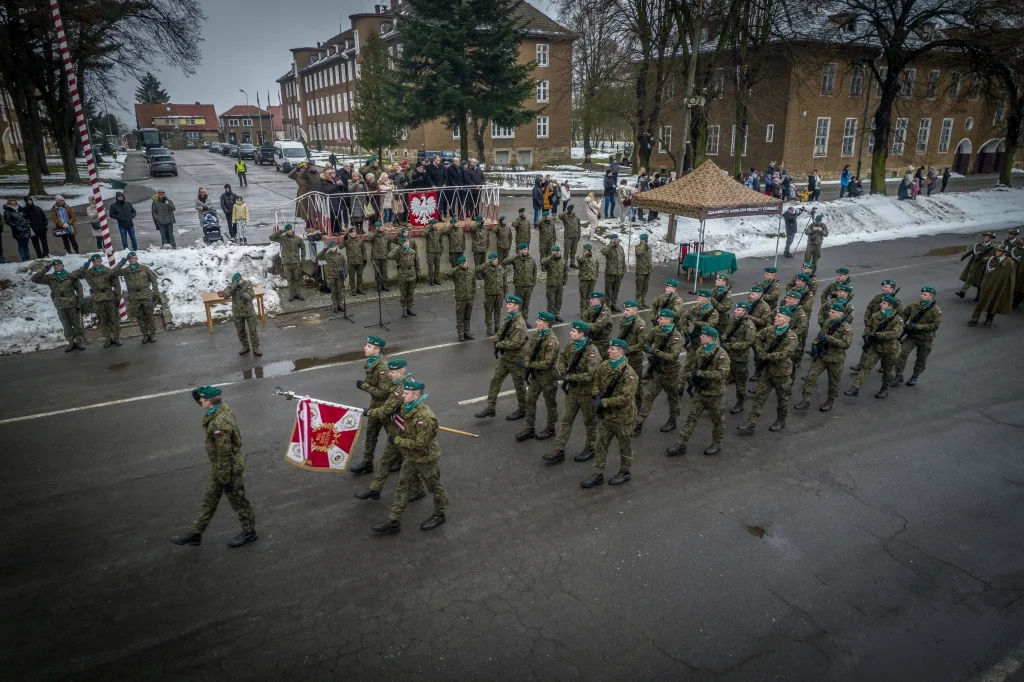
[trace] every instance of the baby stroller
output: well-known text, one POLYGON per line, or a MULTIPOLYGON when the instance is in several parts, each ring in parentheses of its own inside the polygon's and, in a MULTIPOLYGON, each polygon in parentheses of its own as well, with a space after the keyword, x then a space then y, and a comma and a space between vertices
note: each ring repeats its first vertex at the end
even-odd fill
POLYGON ((223 238, 219 221, 217 214, 211 211, 207 211, 203 216, 202 221, 203 240, 205 244, 211 244, 218 241, 223 242, 223 238))

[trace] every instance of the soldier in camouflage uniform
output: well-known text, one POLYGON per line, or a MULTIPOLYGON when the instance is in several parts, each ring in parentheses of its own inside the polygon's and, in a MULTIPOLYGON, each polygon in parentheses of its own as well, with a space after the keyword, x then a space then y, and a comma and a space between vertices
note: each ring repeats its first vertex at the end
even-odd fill
MULTIPOLYGON (((885 296, 892 296, 897 302, 894 307, 898 308, 900 304, 899 299, 895 297, 897 289, 896 283, 892 280, 886 280, 881 283, 881 292, 875 295, 868 304, 865 311, 864 318, 865 333, 873 332, 872 321, 875 315, 881 308, 881 302, 885 296)), ((851 367, 851 370, 859 372, 864 364, 867 357, 867 351, 866 349, 861 352, 860 359, 856 365, 851 367)))
POLYGON ((303 275, 301 268, 302 256, 304 252, 304 239, 295 235, 291 224, 286 224, 281 232, 275 232, 270 235, 270 240, 279 243, 281 248, 281 260, 285 279, 288 281, 289 301, 297 299, 304 300, 300 292, 303 275))
POLYGON ((679 319, 683 316, 684 304, 677 292, 679 285, 678 280, 672 279, 667 279, 664 294, 658 296, 655 300, 651 307, 652 313, 652 323, 660 310, 667 309, 672 310, 675 316, 674 319, 679 319))
POLYGON ((737 428, 742 433, 753 433, 756 429, 756 422, 769 394, 774 390, 777 397, 777 419, 768 429, 773 432, 783 430, 788 415, 790 390, 792 386, 792 355, 797 346, 797 336, 790 328, 789 323, 794 311, 784 307, 776 309, 772 326, 767 327, 758 333, 755 340, 755 364, 764 363, 763 371, 759 375, 754 403, 749 413, 747 423, 737 428))
POLYGON ((818 287, 818 282, 816 278, 816 266, 812 263, 806 262, 802 264, 802 271, 794 276, 786 286, 786 290, 802 289, 806 287, 807 291, 801 303, 808 315, 811 315, 813 308, 813 299, 816 294, 818 287), (800 282, 805 283, 800 286, 800 282))
POLYGON ((31 277, 32 283, 49 286, 50 296, 55 306, 67 344, 64 351, 85 350, 81 307, 84 296, 82 283, 65 270, 62 259, 54 259, 31 277), (53 274, 47 274, 51 268, 55 269, 53 274))
POLYGON ((683 338, 675 323, 675 312, 667 308, 659 311, 656 319, 657 325, 647 333, 645 349, 652 375, 645 392, 642 406, 637 415, 637 420, 634 427, 634 435, 640 435, 645 420, 651 411, 654 401, 662 390, 666 393, 669 406, 669 414, 667 422, 659 429, 664 433, 675 429, 680 411, 679 392, 680 370, 679 356, 682 351, 683 338))
MULTIPOLYGON (((620 243, 618 234, 608 234, 609 241, 608 245, 602 248, 601 252, 605 259, 605 274, 604 278, 607 297, 610 309, 614 312, 621 312, 617 306, 620 285, 625 272, 625 255, 624 250, 620 243)), ((607 353, 607 345, 602 343, 598 345, 607 353)))
POLYGON ((797 336, 797 348, 793 350, 791 379, 795 380, 796 370, 801 363, 809 329, 809 320, 806 312, 799 304, 802 297, 800 291, 788 291, 784 297, 785 306, 794 311, 790 321, 790 328, 797 336))
POLYGON ((538 231, 539 241, 539 253, 542 257, 549 253, 552 247, 557 241, 555 224, 554 219, 550 216, 549 211, 542 211, 542 218, 538 221, 536 226, 538 231))
POLYGON ((363 241, 357 233, 355 228, 350 228, 345 238, 344 243, 348 268, 349 288, 355 295, 362 295, 366 293, 363 287, 363 271, 366 261, 366 254, 363 241))
POLYGON ((699 349, 699 336, 704 326, 716 326, 718 321, 718 314, 712 302, 713 295, 710 290, 702 289, 696 293, 696 304, 687 309, 679 323, 680 330, 684 335, 684 350, 686 355, 684 366, 690 366, 699 349))
POLYGON ((418 315, 412 309, 416 282, 419 276, 420 267, 418 254, 412 247, 407 237, 402 245, 392 250, 388 257, 391 260, 395 260, 397 264, 398 281, 400 289, 400 302, 403 309, 403 317, 418 315))
POLYGON ((592 401, 595 372, 601 361, 599 353, 589 339, 590 327, 585 321, 575 321, 571 324, 569 333, 570 343, 560 350, 557 372, 564 377, 562 388, 566 396, 564 400, 559 433, 555 445, 555 452, 542 456, 545 461, 553 463, 563 462, 565 458, 565 448, 572 432, 573 424, 578 414, 582 413, 585 430, 585 448, 573 459, 578 462, 587 461, 595 456, 597 426, 592 401))
POLYGON ((882 297, 878 312, 873 314, 869 324, 865 325, 866 330, 864 335, 865 345, 861 366, 851 388, 843 393, 849 396, 857 396, 868 372, 880 361, 882 365, 882 386, 875 398, 885 398, 888 394, 888 387, 892 384, 896 364, 900 349, 899 339, 903 332, 904 322, 898 310, 899 302, 893 295, 882 297))
POLYGON ((493 336, 501 321, 502 305, 506 290, 506 272, 497 253, 489 253, 487 262, 474 269, 475 274, 483 276, 484 284, 484 311, 487 336, 493 336))
POLYGON ((508 256, 513 243, 512 239, 513 237, 511 227, 507 224, 505 216, 500 216, 497 224, 494 229, 496 240, 496 251, 500 261, 504 261, 508 256))
POLYGON ((518 406, 516 411, 505 418, 510 421, 526 417, 525 407, 526 393, 523 368, 517 365, 517 361, 523 360, 527 341, 527 326, 520 311, 522 306, 522 299, 517 296, 507 296, 506 301, 506 317, 499 331, 494 346, 494 351, 497 363, 490 383, 486 407, 475 414, 476 418, 494 417, 497 399, 504 379, 511 373, 518 406))
POLYGON ((114 271, 115 276, 123 276, 128 290, 127 304, 136 320, 143 337, 142 343, 156 343, 155 335, 156 329, 154 319, 155 302, 160 298, 159 281, 154 271, 149 267, 139 263, 137 254, 132 251, 119 262, 118 266, 114 271))
POLYGON ((464 255, 466 244, 466 238, 465 233, 462 227, 455 218, 452 218, 444 235, 448 238, 448 257, 450 266, 454 268, 456 260, 459 256, 464 255))
POLYGON ((762 298, 769 309, 775 308, 778 304, 781 296, 783 292, 777 278, 777 268, 773 266, 764 267, 764 279, 759 283, 762 288, 762 298))
POLYGON ((845 319, 845 309, 841 303, 835 302, 829 306, 827 325, 823 326, 812 345, 816 351, 807 375, 804 380, 802 401, 793 408, 802 411, 810 409, 810 399, 815 390, 818 378, 823 371, 827 372, 828 382, 827 400, 818 408, 823 412, 831 410, 839 392, 842 370, 847 350, 852 343, 852 331, 845 319))
POLYGON ((613 438, 618 444, 620 457, 619 472, 609 480, 609 485, 620 485, 630 480, 633 461, 632 450, 632 426, 636 417, 635 395, 640 382, 639 377, 626 358, 627 342, 617 338, 611 340, 607 351, 608 359, 601 363, 594 372, 592 407, 598 417, 598 432, 594 473, 582 482, 581 486, 587 489, 603 484, 608 450, 613 438))
MULTIPOLYGON (((387 439, 378 469, 368 489, 355 494, 356 498, 362 500, 380 500, 380 492, 391 472, 400 468, 402 464, 402 454, 393 442, 394 438, 402 433, 403 420, 400 413, 400 409, 404 403, 403 394, 403 385, 407 375, 407 360, 400 358, 394 358, 387 363, 387 373, 391 383, 391 392, 384 404, 367 412, 367 417, 380 421, 383 425, 387 439)), ((412 483, 412 490, 408 501, 414 501, 423 498, 425 494, 422 479, 417 478, 412 483)))
POLYGON ((590 293, 594 290, 599 274, 600 265, 598 259, 593 256, 591 244, 585 243, 578 260, 578 283, 580 299, 580 316, 582 317, 587 308, 590 293))
POLYGON ((512 222, 512 227, 515 231, 515 244, 526 243, 528 248, 531 241, 532 235, 532 225, 525 215, 526 208, 520 208, 518 212, 518 217, 512 222))
MULTIPOLYGON (((623 314, 616 337, 627 343, 626 356, 628 361, 638 378, 642 376, 644 356, 643 350, 646 345, 646 329, 644 320, 638 316, 639 304, 636 300, 628 300, 623 303, 623 314)), ((643 399, 642 385, 638 379, 635 399, 637 411, 642 407, 643 399)))
POLYGON ((331 291, 332 306, 335 312, 345 312, 345 282, 347 265, 344 251, 338 247, 337 242, 332 239, 327 243, 326 247, 319 252, 316 257, 318 261, 323 261, 323 276, 331 291))
POLYGON ((816 264, 820 258, 823 240, 829 234, 827 225, 823 224, 823 215, 816 215, 811 225, 807 226, 804 231, 807 236, 807 245, 805 249, 804 261, 816 264))
POLYGON ((853 289, 850 285, 844 284, 840 284, 828 298, 822 304, 818 317, 819 327, 824 326, 832 303, 840 303, 844 308, 844 317, 847 318, 847 322, 852 322, 854 311, 855 309, 851 300, 853 296, 853 289))
POLYGON ((194 522, 191 532, 170 538, 175 545, 200 545, 202 535, 213 517, 221 497, 225 495, 237 515, 243 531, 227 544, 232 547, 238 547, 256 540, 255 519, 252 507, 245 494, 243 477, 246 461, 242 448, 240 429, 230 408, 222 402, 221 389, 213 386, 202 386, 192 391, 193 398, 205 411, 202 423, 205 433, 205 447, 211 463, 211 468, 200 514, 194 522))
POLYGON ((375 336, 368 336, 364 348, 364 355, 367 359, 365 366, 365 379, 356 381, 356 388, 370 394, 370 404, 366 411, 364 460, 348 469, 356 475, 372 472, 374 455, 380 431, 383 425, 382 420, 369 416, 370 411, 383 406, 390 395, 392 386, 390 378, 387 374, 387 363, 382 356, 386 343, 382 338, 375 336))
POLYGON ((238 355, 246 355, 251 348, 255 356, 262 356, 257 328, 257 316, 253 303, 255 296, 254 287, 250 282, 242 278, 241 273, 234 273, 231 282, 218 294, 221 298, 230 299, 232 303, 232 319, 236 329, 236 333, 242 348, 238 355))
POLYGON ((435 286, 440 284, 439 276, 440 274, 440 262, 443 251, 443 247, 442 240, 443 232, 437 228, 437 221, 434 219, 429 219, 427 228, 423 234, 426 246, 425 248, 428 272, 428 282, 430 286, 435 286))
POLYGON ((488 231, 486 227, 482 216, 476 216, 473 223, 470 227, 472 240, 471 247, 475 266, 480 266, 485 262, 488 245, 488 231))
POLYGON ((635 295, 639 303, 641 309, 646 309, 646 299, 649 287, 650 276, 652 269, 652 259, 650 247, 648 243, 648 234, 644 233, 639 236, 639 240, 634 248, 635 262, 635 295))
POLYGON ((824 309, 836 300, 837 296, 838 286, 846 284, 850 289, 848 299, 852 301, 853 297, 852 278, 849 267, 841 267, 836 270, 836 278, 825 287, 821 294, 820 301, 824 309))
POLYGON ((895 384, 903 384, 903 372, 911 352, 916 348, 915 363, 912 376, 907 381, 907 386, 914 386, 925 369, 928 356, 932 349, 937 332, 942 320, 942 313, 935 301, 936 289, 927 286, 921 289, 920 300, 907 306, 900 315, 903 319, 906 336, 903 340, 900 354, 895 367, 895 384))
POLYGON ((727 275, 720 273, 716 275, 715 287, 711 292, 712 295, 710 301, 718 315, 717 323, 714 325, 721 335, 724 331, 729 321, 729 315, 733 308, 733 302, 729 283, 729 279, 727 275))
POLYGON ((697 425, 701 412, 707 410, 713 425, 712 442, 704 451, 705 455, 713 456, 720 452, 725 433, 725 424, 724 411, 726 385, 731 373, 729 356, 719 343, 720 337, 715 327, 706 324, 700 331, 699 348, 692 362, 684 372, 693 390, 687 419, 681 432, 677 445, 668 449, 666 454, 670 456, 686 455, 687 445, 697 425))
POLYGON ((602 355, 602 360, 607 352, 608 345, 613 329, 613 320, 610 312, 605 305, 605 293, 598 291, 594 291, 590 293, 589 304, 582 317, 589 326, 589 338, 602 355))
POLYGON ((577 248, 581 234, 581 222, 574 210, 574 205, 568 204, 563 212, 558 216, 563 225, 563 241, 565 245, 565 256, 569 263, 569 267, 573 269, 577 269, 577 248))
POLYGON ((424 383, 407 378, 403 384, 403 403, 398 413, 404 421, 404 427, 399 434, 388 438, 402 457, 401 473, 397 493, 387 521, 373 526, 372 530, 377 533, 397 533, 400 529, 400 519, 405 507, 419 485, 423 485, 432 493, 434 504, 432 516, 421 524, 421 530, 431 530, 445 523, 448 500, 440 475, 439 462, 441 451, 436 439, 438 425, 434 413, 424 401, 427 397, 424 383))
MULTIPOLYGON (((454 280, 455 292, 455 305, 456 327, 458 341, 474 340, 473 336, 469 333, 472 310, 475 294, 477 270, 470 268, 465 256, 460 256, 456 261, 456 267, 445 272, 445 277, 454 280)), ((480 268, 485 266, 480 264, 480 268)))
POLYGON ((528 343, 524 359, 516 361, 516 365, 524 369, 526 375, 532 378, 527 382, 528 388, 526 398, 526 428, 515 436, 518 442, 534 438, 544 440, 555 436, 555 422, 557 418, 557 363, 559 352, 558 338, 550 331, 555 319, 551 312, 541 311, 537 317, 536 325, 537 331, 528 343), (542 393, 543 394, 547 415, 547 426, 538 433, 535 429, 537 402, 542 393))
POLYGON ((720 336, 720 345, 729 353, 731 378, 735 385, 736 403, 730 410, 730 414, 737 414, 743 411, 746 394, 745 388, 749 371, 748 361, 757 331, 752 320, 749 316, 750 304, 746 302, 738 302, 735 306, 732 317, 727 324, 725 330, 720 336))
MULTIPOLYGON (((517 246, 518 253, 503 261, 503 266, 513 265, 513 283, 515 294, 521 301, 522 313, 524 320, 529 311, 529 303, 537 277, 537 263, 530 254, 528 244, 521 241, 517 246)), ((528 322, 527 329, 531 326, 528 322)))
POLYGON ((773 318, 773 310, 763 299, 763 288, 759 285, 754 285, 750 290, 748 297, 750 307, 746 317, 751 319, 756 331, 760 331, 770 326, 773 318))
POLYGON ((558 243, 551 246, 550 254, 541 260, 541 266, 546 272, 546 289, 547 309, 554 317, 554 321, 561 322, 560 311, 562 304, 564 286, 568 276, 568 267, 566 262, 563 258, 558 243))
POLYGON ((374 229, 370 241, 370 257, 374 271, 374 277, 378 290, 385 292, 391 291, 387 283, 388 268, 387 263, 391 250, 391 239, 387 230, 383 228, 383 222, 378 220, 374 222, 374 229))
POLYGON ((85 279, 89 285, 93 304, 93 308, 101 335, 105 338, 104 349, 112 345, 121 346, 120 336, 120 319, 118 309, 121 293, 120 279, 111 268, 103 266, 101 254, 93 254, 90 260, 85 263, 83 268, 72 274, 75 279, 85 279))

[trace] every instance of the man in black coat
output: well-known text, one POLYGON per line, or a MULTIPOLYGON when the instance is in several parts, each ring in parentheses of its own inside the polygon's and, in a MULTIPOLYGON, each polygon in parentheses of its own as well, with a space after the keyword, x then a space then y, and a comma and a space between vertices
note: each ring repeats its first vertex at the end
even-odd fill
POLYGON ((344 196, 341 205, 341 224, 347 226, 351 209, 352 197, 347 195, 350 190, 350 184, 352 179, 353 167, 351 162, 346 162, 337 171, 335 177, 336 182, 339 186, 344 196))
POLYGON ((463 175, 463 170, 460 158, 456 156, 445 170, 445 184, 450 188, 456 188, 448 190, 447 209, 448 213, 457 218, 465 217, 463 210, 465 199, 463 190, 458 189, 466 184, 463 175))
POLYGON ((233 220, 233 207, 236 201, 238 195, 233 192, 230 184, 224 184, 224 192, 220 197, 220 205, 224 215, 229 224, 229 234, 231 239, 237 238, 237 225, 233 220))
POLYGON ((39 207, 34 202, 31 196, 26 196, 24 205, 20 210, 21 212, 29 222, 32 232, 31 239, 37 258, 49 257, 48 238, 48 218, 46 213, 39 207))
POLYGON ((474 217, 479 214, 479 199, 480 191, 479 186, 484 185, 484 174, 476 158, 471 158, 468 166, 464 167, 463 171, 463 175, 466 185, 475 186, 475 188, 468 191, 466 211, 469 216, 474 217))

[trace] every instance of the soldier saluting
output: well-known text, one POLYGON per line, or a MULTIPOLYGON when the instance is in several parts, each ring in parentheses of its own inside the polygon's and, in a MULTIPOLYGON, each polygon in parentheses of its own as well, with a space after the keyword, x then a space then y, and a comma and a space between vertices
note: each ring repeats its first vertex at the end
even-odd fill
POLYGON ((71 276, 65 268, 61 259, 54 259, 30 278, 33 283, 49 286, 50 294, 58 315, 67 345, 64 352, 70 352, 76 349, 84 350, 81 304, 84 298, 83 288, 79 280, 71 276), (51 268, 55 269, 52 274, 47 273, 51 268))
POLYGON ((90 287, 93 305, 101 335, 106 338, 104 349, 113 345, 121 347, 122 343, 119 338, 120 330, 120 319, 118 311, 118 303, 121 296, 120 278, 115 274, 114 270, 103 265, 101 255, 97 253, 92 255, 90 260, 85 263, 82 268, 73 274, 74 279, 85 279, 90 287))
POLYGON ((114 271, 114 276, 123 276, 128 290, 128 303, 136 320, 143 337, 142 343, 156 343, 154 318, 155 304, 160 295, 158 278, 153 270, 147 266, 140 264, 136 252, 132 251, 120 261, 114 271))

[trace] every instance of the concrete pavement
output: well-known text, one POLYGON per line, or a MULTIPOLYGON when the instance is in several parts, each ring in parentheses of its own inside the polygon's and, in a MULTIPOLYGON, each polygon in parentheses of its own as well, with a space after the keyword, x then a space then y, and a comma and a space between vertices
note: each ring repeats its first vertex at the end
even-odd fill
MULTIPOLYGON (((885 402, 871 397, 879 375, 872 374, 860 399, 841 396, 833 413, 792 413, 785 432, 768 434, 772 401, 752 438, 734 435, 742 416, 728 416, 723 455, 667 459, 663 453, 676 437, 651 428, 634 441, 634 479, 620 488, 579 489, 591 464, 544 465, 550 442, 514 442, 513 398, 500 399, 497 419, 478 421, 457 402, 485 394, 493 363, 490 342, 455 343, 451 296, 427 297, 420 317, 396 321, 389 332, 362 328, 377 319, 375 307, 355 306, 355 324, 307 313, 273 319, 264 330, 264 358, 237 357, 231 325, 158 334, 159 343, 68 354, 52 351, 0 358, 0 377, 19 390, 0 392, 0 508, 0 602, 3 619, 0 676, 6 680, 94 679, 525 680, 1006 680, 1024 631, 1024 577, 1021 373, 1009 355, 1024 326, 1019 310, 988 327, 964 327, 973 305, 953 297, 965 234, 826 248, 821 277, 840 265, 853 267, 858 316, 883 277, 897 280, 905 303, 926 283, 937 287, 945 321, 927 371, 916 388, 896 387, 885 402), (430 499, 410 504, 398 536, 372 537, 368 526, 385 518, 398 481, 392 476, 379 503, 352 498, 369 480, 302 472, 282 461, 295 406, 269 394, 275 384, 327 399, 364 404, 356 389, 363 336, 380 332, 424 382, 441 424, 481 433, 481 441, 441 435, 442 466, 451 501, 448 524, 428 534, 417 529, 429 512, 430 499), (225 383, 225 398, 239 418, 249 462, 245 483, 256 512, 260 541, 237 551, 223 546, 238 524, 225 502, 199 548, 171 546, 168 537, 187 528, 198 509, 208 465, 201 446, 200 412, 186 392, 199 383, 225 383)), ((765 260, 742 260, 734 288, 754 283, 765 260)), ((704 417, 692 442, 695 452, 709 440, 710 424, 704 417)), ((667 409, 660 400, 647 424, 660 425, 667 409)), ((578 427, 568 449, 573 454, 583 445, 578 427)), ((473 329, 483 329, 478 300, 473 329)))

